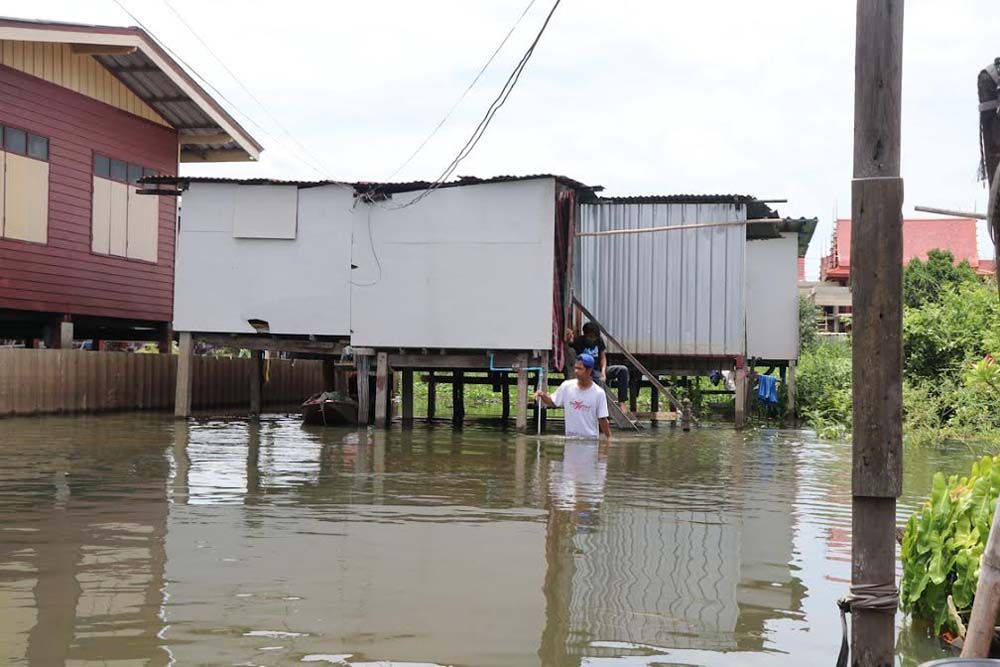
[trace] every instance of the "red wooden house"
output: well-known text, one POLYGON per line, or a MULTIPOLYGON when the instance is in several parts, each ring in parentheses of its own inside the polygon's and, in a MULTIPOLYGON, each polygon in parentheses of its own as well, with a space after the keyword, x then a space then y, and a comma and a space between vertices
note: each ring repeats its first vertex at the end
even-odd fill
POLYGON ((177 222, 176 197, 136 194, 135 180, 149 174, 177 175, 179 162, 256 160, 262 147, 146 33, 139 29, 0 19, 0 339, 45 340, 50 347, 68 346, 73 339, 169 341, 173 307, 174 257, 177 222))

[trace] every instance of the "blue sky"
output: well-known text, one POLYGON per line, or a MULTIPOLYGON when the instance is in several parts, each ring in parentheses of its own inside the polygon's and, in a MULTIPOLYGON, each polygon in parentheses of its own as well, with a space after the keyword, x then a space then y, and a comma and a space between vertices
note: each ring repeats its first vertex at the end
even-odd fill
MULTIPOLYGON (((788 198, 780 213, 821 218, 806 264, 810 273, 818 272, 818 258, 828 250, 832 218, 849 216, 853 111, 854 3, 806 1, 712 2, 563 0, 514 93, 457 174, 491 175, 554 172, 606 187, 611 194, 694 193, 747 193, 763 198, 788 198)), ((238 108, 237 117, 267 148, 260 163, 185 167, 188 173, 296 178, 386 179, 395 171, 453 104, 527 5, 528 0, 314 2, 285 0, 275 12, 275 2, 169 1, 266 107, 270 115, 249 98, 161 0, 121 0, 152 32, 212 83, 238 108)), ((903 156, 907 217, 918 204, 983 211, 987 194, 976 178, 978 159, 976 74, 1000 52, 1000 13, 986 0, 949 3, 911 0, 907 3, 904 45, 903 156)), ((504 49, 447 124, 397 179, 428 179, 437 175, 462 145, 543 21, 551 3, 537 0, 504 49)), ((133 24, 112 0, 19 2, 0 1, 0 15, 104 24, 133 24)), ((986 235, 980 234, 980 255, 993 256, 986 235)))

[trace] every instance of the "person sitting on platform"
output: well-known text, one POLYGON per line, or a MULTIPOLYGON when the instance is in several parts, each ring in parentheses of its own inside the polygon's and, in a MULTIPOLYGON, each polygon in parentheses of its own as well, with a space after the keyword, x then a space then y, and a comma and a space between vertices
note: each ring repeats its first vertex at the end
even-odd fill
POLYGON ((610 439, 611 435, 606 393, 593 379, 592 372, 596 361, 591 355, 583 353, 578 355, 574 367, 574 378, 565 380, 552 396, 540 388, 535 394, 535 400, 541 400, 547 407, 563 407, 565 414, 565 436, 573 437, 598 438, 601 433, 610 439))
POLYGON ((567 329, 566 336, 566 342, 573 348, 577 355, 588 354, 596 360, 596 367, 592 372, 594 381, 603 387, 609 384, 617 389, 617 399, 622 412, 628 413, 628 406, 630 375, 628 367, 621 365, 607 366, 606 345, 600 334, 600 330, 596 322, 587 322, 583 327, 583 334, 575 337, 571 329, 567 329))

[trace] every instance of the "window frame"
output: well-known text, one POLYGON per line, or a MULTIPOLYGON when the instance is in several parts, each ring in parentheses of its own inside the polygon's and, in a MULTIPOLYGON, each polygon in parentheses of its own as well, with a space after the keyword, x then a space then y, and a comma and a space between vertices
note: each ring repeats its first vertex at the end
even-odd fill
MULTIPOLYGON (((131 161, 112 157, 105 153, 92 149, 91 172, 91 178, 101 178, 114 183, 125 184, 130 192, 138 186, 137 181, 130 180, 130 171, 138 169, 138 178, 160 174, 159 170, 153 169, 131 161), (113 167, 116 162, 124 165, 125 171, 124 179, 113 178, 111 174, 113 167), (97 167, 98 159, 106 160, 108 167, 108 175, 99 174, 97 167)), ((90 235, 91 241, 89 251, 91 255, 129 262, 134 262, 150 266, 156 266, 160 264, 158 256, 159 248, 159 209, 157 205, 157 214, 154 220, 154 227, 157 240, 157 259, 151 260, 128 256, 128 245, 126 240, 126 255, 120 255, 109 252, 108 253, 98 252, 93 249, 94 219, 93 215, 94 199, 94 190, 92 186, 91 191, 91 200, 90 235)), ((159 205, 159 195, 142 195, 146 196, 155 196, 159 205)), ((126 228, 128 222, 126 217, 126 228)))

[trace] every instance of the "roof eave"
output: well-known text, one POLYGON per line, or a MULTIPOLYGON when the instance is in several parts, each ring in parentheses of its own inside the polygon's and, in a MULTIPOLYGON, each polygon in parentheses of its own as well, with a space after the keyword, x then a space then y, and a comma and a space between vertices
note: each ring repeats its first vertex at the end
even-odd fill
POLYGON ((134 27, 95 26, 27 21, 0 18, 0 39, 8 39, 16 41, 77 43, 82 44, 135 47, 154 63, 163 73, 210 117, 238 146, 237 150, 228 149, 224 151, 208 150, 203 153, 219 152, 223 154, 209 161, 253 161, 258 159, 263 147, 227 112, 144 30, 134 27))

